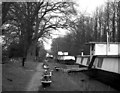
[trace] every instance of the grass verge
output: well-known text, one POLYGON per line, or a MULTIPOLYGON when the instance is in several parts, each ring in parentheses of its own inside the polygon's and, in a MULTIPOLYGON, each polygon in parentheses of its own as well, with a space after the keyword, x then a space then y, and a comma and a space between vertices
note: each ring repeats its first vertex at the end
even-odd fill
POLYGON ((25 63, 25 67, 22 67, 21 65, 21 61, 17 61, 13 62, 7 62, 7 63, 2 65, 2 91, 25 91, 27 86, 27 85, 35 72, 36 66, 40 63, 36 62, 27 62, 25 63))

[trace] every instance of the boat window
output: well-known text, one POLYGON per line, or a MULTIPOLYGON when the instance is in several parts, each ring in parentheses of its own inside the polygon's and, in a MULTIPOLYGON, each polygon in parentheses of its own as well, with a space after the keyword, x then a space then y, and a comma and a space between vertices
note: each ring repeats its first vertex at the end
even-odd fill
POLYGON ((97 67, 101 68, 102 67, 103 59, 104 58, 98 58, 98 62, 97 67))

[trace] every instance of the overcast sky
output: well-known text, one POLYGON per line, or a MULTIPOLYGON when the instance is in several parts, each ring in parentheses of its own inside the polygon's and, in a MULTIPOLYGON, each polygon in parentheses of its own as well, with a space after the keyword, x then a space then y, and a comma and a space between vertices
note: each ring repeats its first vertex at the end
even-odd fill
POLYGON ((97 7, 102 5, 107 1, 109 0, 72 0, 74 1, 79 5, 78 10, 80 10, 82 12, 86 11, 88 13, 92 14, 92 12, 94 12, 96 8, 97 7))

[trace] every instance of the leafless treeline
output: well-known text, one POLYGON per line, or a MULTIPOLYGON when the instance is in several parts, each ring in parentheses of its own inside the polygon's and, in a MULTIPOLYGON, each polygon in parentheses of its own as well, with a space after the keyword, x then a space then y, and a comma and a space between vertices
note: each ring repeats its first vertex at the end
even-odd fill
POLYGON ((85 54, 89 54, 89 47, 84 44, 91 41, 100 42, 106 42, 107 40, 107 31, 109 35, 109 41, 112 42, 120 42, 120 2, 116 1, 109 1, 103 6, 101 6, 97 8, 92 17, 87 15, 81 14, 80 15, 74 22, 70 22, 70 31, 72 32, 64 37, 60 37, 56 39, 53 40, 52 49, 54 54, 55 53, 59 50, 60 51, 68 51, 70 54, 75 55, 80 54, 83 50, 85 54))

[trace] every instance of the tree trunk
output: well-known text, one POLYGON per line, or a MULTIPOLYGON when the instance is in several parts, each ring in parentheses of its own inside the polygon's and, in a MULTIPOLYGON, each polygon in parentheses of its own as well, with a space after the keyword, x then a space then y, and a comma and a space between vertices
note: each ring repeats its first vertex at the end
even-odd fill
POLYGON ((114 12, 113 14, 112 23, 112 41, 115 42, 115 30, 116 32, 115 23, 115 6, 113 7, 114 9, 113 13, 114 12))
POLYGON ((27 52, 26 59, 28 61, 35 61, 36 57, 36 43, 38 42, 33 42, 29 47, 27 52))
POLYGON ((118 2, 118 32, 117 39, 119 43, 120 41, 120 2, 118 2))

